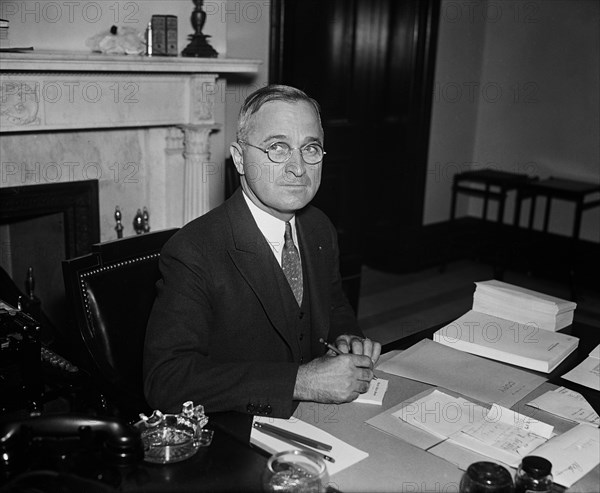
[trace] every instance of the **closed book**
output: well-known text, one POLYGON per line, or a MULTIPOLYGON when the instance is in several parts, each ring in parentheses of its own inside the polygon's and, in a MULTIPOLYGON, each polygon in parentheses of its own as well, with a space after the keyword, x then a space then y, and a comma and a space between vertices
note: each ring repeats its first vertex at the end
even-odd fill
POLYGON ((164 15, 153 15, 151 19, 152 35, 152 55, 158 56, 162 55, 166 55, 166 19, 164 15))
POLYGON ((579 339, 573 336, 545 330, 540 330, 539 327, 519 323, 471 310, 458 319, 437 331, 434 335, 434 341, 462 351, 514 365, 546 373, 550 373, 570 354, 577 348, 579 339))
POLYGON ((178 25, 177 16, 171 15, 166 15, 166 54, 170 56, 178 56, 178 25))

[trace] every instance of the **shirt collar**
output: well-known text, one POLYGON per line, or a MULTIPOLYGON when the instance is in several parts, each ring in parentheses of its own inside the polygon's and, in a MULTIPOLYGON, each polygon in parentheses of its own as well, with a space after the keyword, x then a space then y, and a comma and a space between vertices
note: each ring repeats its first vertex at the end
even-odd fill
MULTIPOLYGON (((258 227, 274 252, 280 256, 284 244, 285 222, 275 217, 263 210, 253 203, 244 191, 243 196, 258 227)), ((292 235, 295 244, 299 249, 297 238, 295 220, 295 215, 289 221, 292 228, 292 235)))

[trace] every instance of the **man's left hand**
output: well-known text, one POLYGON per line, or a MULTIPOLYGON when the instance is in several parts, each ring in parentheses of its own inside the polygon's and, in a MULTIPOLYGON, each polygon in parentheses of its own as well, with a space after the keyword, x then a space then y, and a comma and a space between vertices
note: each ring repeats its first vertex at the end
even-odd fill
POLYGON ((360 355, 364 355, 370 357, 373 362, 373 366, 376 364, 381 353, 381 344, 368 338, 362 338, 355 335, 341 335, 336 339, 335 344, 339 351, 346 354, 349 353, 360 355))

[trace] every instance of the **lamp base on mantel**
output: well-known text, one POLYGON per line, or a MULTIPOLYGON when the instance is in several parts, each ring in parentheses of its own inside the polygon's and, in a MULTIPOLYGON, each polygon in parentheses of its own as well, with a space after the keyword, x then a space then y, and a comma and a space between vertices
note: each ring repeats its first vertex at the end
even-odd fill
POLYGON ((207 40, 211 36, 202 34, 194 34, 190 36, 191 41, 188 45, 182 52, 182 56, 187 57, 200 57, 211 58, 218 57, 218 52, 211 46, 207 40))

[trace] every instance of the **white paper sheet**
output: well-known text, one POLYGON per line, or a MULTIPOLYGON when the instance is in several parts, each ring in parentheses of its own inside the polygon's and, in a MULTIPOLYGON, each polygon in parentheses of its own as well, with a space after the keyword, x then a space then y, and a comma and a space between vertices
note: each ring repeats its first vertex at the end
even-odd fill
POLYGON ((384 397, 388 387, 389 381, 385 379, 378 378, 371 380, 369 388, 367 392, 363 394, 360 394, 358 398, 353 402, 365 404, 382 405, 384 397))
POLYGON ((435 389, 431 393, 416 401, 408 404, 392 414, 392 415, 441 439, 445 439, 476 421, 480 420, 488 414, 488 409, 477 405, 465 399, 458 397, 454 397, 435 389))
POLYGON ((515 467, 519 464, 522 458, 530 453, 546 441, 552 434, 553 430, 552 426, 498 405, 493 404, 486 414, 477 418, 457 432, 450 436, 451 441, 464 447, 515 467))
POLYGON ((454 397, 436 389, 431 392, 393 412, 393 416, 433 435, 440 440, 448 439, 450 442, 496 460, 504 462, 512 466, 517 466, 522 458, 547 441, 554 431, 552 426, 495 404, 489 409, 459 397, 454 397))
MULTIPOLYGON (((315 451, 327 454, 335 459, 334 463, 325 461, 330 476, 366 458, 369 454, 356 448, 326 432, 312 425, 293 417, 289 419, 272 418, 260 417, 256 416, 253 421, 264 422, 291 432, 328 444, 332 446, 332 450, 327 452, 315 451)), ((261 432, 252 426, 250 441, 253 444, 272 454, 288 450, 295 449, 289 442, 278 439, 261 432)))
POLYGON ((595 348, 583 362, 562 376, 565 379, 593 389, 599 391, 600 391, 600 345, 595 348))
POLYGON ((554 482, 568 488, 594 468, 600 464, 600 429, 588 424, 580 424, 559 436, 554 437, 535 451, 535 455, 544 457, 552 463, 552 471, 554 482))
POLYGON ((541 409, 555 415, 578 422, 591 424, 596 426, 600 426, 600 417, 580 393, 574 391, 564 387, 560 387, 552 391, 549 391, 526 404, 535 408, 541 409))
POLYGON ((549 435, 552 431, 552 427, 540 421, 528 423, 523 415, 511 416, 510 413, 519 414, 507 409, 497 406, 492 408, 487 417, 462 429, 462 435, 456 434, 451 437, 452 440, 466 447, 478 452, 483 453, 495 459, 504 461, 512 466, 518 465, 523 457, 529 454, 538 447, 547 441, 547 438, 538 435, 528 430, 539 428, 544 433, 549 435), (476 440, 465 439, 464 435, 476 440), (511 424, 516 422, 520 425, 511 424), (478 442, 482 443, 481 447, 478 442))
POLYGON ((401 353, 379 365, 379 370, 451 390, 484 403, 497 403, 506 407, 512 406, 545 381, 543 377, 531 373, 445 346, 428 339, 424 339, 401 353))

